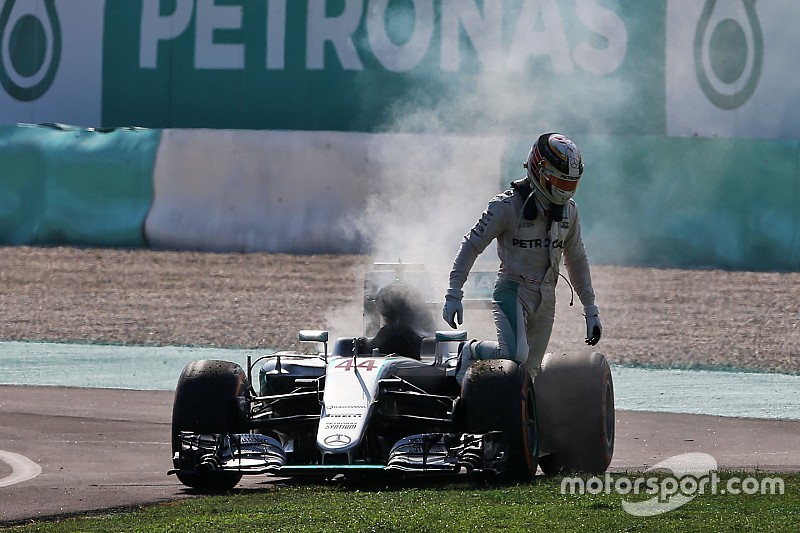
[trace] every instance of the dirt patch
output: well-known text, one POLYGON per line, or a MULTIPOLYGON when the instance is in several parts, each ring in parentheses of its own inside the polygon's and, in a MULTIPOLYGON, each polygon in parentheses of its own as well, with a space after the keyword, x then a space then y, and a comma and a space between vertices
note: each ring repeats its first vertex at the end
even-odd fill
MULTIPOLYGON (((10 247, 0 248, 0 340, 35 340, 146 345, 185 345, 254 348, 300 348, 296 333, 301 329, 324 329, 360 317, 364 271, 370 267, 371 259, 364 256, 302 256, 271 254, 218 254, 140 250, 10 247)), ((725 366, 800 373, 800 303, 800 274, 633 268, 594 266, 593 278, 604 327, 603 338, 597 348, 613 362, 689 366, 725 366)), ((563 281, 559 285, 556 323, 549 350, 585 350, 585 330, 579 304, 569 307, 569 289, 563 281)), ((491 329, 478 332, 484 338, 491 329)))

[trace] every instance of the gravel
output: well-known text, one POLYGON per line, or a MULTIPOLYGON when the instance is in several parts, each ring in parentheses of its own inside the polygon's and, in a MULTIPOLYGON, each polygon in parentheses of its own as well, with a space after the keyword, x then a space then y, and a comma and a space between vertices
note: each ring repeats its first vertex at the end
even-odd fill
MULTIPOLYGON (((307 349, 296 340, 299 329, 332 329, 332 335, 360 335, 364 274, 373 261, 365 255, 339 255, 223 254, 141 250, 17 247, 0 248, 0 310, 0 339, 141 345, 177 345, 252 348, 307 349)), ((596 348, 614 363, 682 367, 720 367, 800 373, 800 303, 800 273, 766 273, 593 266, 592 272, 604 327, 603 338, 596 348)), ((580 305, 569 307, 570 291, 563 281, 559 284, 556 323, 550 345, 550 351, 586 350, 580 305)), ((480 325, 468 328, 473 337, 489 338, 493 331, 487 311, 467 310, 467 319, 480 325)))

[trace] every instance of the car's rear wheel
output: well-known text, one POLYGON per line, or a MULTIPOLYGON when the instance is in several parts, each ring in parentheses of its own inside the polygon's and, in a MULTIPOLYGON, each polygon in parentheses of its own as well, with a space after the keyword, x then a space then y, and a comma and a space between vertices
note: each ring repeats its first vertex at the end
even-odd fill
POLYGON ((546 354, 534 384, 538 414, 540 442, 543 454, 538 461, 544 473, 550 475, 567 472, 582 472, 598 474, 605 472, 611 462, 614 450, 615 424, 614 392, 611 371, 606 358, 597 352, 589 354, 557 355, 546 354))
POLYGON ((239 365, 225 361, 207 360, 200 360, 189 363, 184 369, 178 381, 174 399, 172 419, 172 441, 173 461, 175 468, 185 470, 176 474, 178 478, 185 486, 206 491, 220 491, 232 489, 241 479, 242 475, 234 472, 208 471, 191 471, 195 465, 187 464, 175 454, 181 450, 180 431, 209 434, 236 433, 244 433, 241 410, 249 385, 245 372, 239 365))
POLYGON ((500 475, 503 479, 515 481, 529 481, 535 474, 537 468, 538 450, 538 443, 535 400, 532 381, 525 367, 512 360, 498 359, 474 362, 463 379, 461 403, 465 432, 480 434, 492 431, 504 431, 508 438, 508 451, 507 470, 500 475))

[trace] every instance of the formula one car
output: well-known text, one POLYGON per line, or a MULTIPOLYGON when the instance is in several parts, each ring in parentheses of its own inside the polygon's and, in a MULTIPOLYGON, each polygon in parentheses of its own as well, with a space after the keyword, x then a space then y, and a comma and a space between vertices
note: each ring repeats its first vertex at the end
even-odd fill
POLYGON ((367 335, 336 339, 328 353, 328 331, 300 331, 299 340, 321 343, 323 349, 317 356, 283 351, 247 360, 246 369, 233 362, 210 360, 193 361, 183 370, 175 390, 172 423, 173 472, 184 485, 203 491, 227 490, 235 486, 244 475, 272 474, 281 477, 305 475, 360 477, 373 474, 456 474, 465 472, 511 480, 530 480, 540 466, 545 475, 566 471, 604 472, 610 463, 614 445, 614 397, 610 369, 603 355, 563 356, 546 355, 535 383, 523 365, 510 360, 489 360, 473 362, 460 386, 455 376, 460 344, 468 340, 467 331, 435 331, 431 304, 422 291, 430 291, 429 276, 419 265, 379 264, 366 277, 364 311, 367 335), (253 371, 259 365, 255 392, 253 371))

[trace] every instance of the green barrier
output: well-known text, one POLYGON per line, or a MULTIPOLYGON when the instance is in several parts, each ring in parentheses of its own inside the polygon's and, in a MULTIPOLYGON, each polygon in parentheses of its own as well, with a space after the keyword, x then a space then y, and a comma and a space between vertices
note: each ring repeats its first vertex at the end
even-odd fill
MULTIPOLYGON (((586 171, 576 198, 580 208, 584 239, 591 259, 600 264, 694 268, 716 268, 765 271, 800 269, 800 141, 775 139, 672 138, 652 136, 573 136, 583 153, 586 171)), ((521 177, 524 171, 521 166, 530 145, 530 138, 510 143, 504 159, 504 177, 521 177)))
POLYGON ((106 0, 104 10, 102 89, 102 119, 104 124, 137 124, 155 128, 191 128, 385 132, 390 131, 424 132, 429 130, 479 135, 488 130, 503 133, 520 131, 532 124, 557 121, 573 131, 591 126, 609 132, 662 133, 665 129, 664 45, 666 36, 666 0, 644 2, 635 0, 541 2, 537 0, 320 1, 180 1, 106 0))
POLYGON ((0 243, 7 245, 61 245, 131 247, 146 246, 143 225, 153 199, 152 177, 160 131, 128 128, 108 130, 82 129, 59 125, 21 125, 0 127, 0 243))

